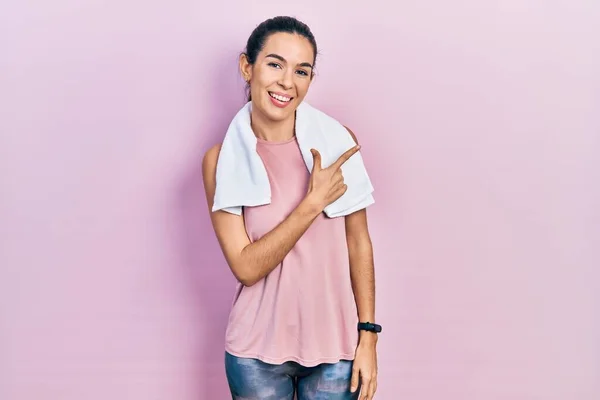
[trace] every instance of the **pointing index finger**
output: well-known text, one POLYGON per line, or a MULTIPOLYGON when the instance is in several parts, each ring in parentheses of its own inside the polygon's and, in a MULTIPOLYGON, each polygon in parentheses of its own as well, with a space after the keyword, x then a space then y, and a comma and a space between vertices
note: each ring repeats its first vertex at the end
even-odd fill
POLYGON ((349 158, 350 160, 351 156, 358 152, 361 146, 359 145, 355 145, 355 146, 351 148, 345 152, 332 164, 332 168, 338 170, 349 158))

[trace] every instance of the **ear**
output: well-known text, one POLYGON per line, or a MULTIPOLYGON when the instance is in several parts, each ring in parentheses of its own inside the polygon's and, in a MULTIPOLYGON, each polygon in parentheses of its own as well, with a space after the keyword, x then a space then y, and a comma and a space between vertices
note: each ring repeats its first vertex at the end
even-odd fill
POLYGON ((244 53, 242 53, 239 58, 239 64, 240 72, 242 76, 242 77, 247 83, 252 77, 252 66, 248 61, 247 55, 244 53))

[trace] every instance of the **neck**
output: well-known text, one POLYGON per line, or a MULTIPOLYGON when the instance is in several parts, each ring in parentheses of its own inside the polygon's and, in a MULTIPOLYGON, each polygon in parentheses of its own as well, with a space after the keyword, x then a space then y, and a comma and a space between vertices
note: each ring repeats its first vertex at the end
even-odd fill
POLYGON ((295 114, 292 114, 291 117, 281 121, 273 121, 268 119, 257 110, 254 107, 251 112, 251 128, 257 137, 264 140, 276 142, 285 141, 291 139, 295 133, 295 114))

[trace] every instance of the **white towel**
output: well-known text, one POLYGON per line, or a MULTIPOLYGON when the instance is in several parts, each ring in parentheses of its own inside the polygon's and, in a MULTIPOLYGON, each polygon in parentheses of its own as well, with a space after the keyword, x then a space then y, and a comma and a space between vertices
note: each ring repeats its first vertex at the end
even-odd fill
MULTIPOLYGON (((222 144, 216 170, 216 189, 212 211, 222 210, 240 216, 243 206, 257 206, 271 203, 271 189, 267 173, 261 158, 256 151, 257 140, 251 128, 251 110, 252 102, 250 101, 238 112, 230 124, 222 144)), ((355 142, 346 128, 336 120, 303 101, 298 107, 296 113, 296 136, 300 150, 309 172, 313 169, 313 157, 309 149, 314 148, 321 154, 321 164, 324 169, 332 164, 346 151, 355 146, 355 142)), ((374 203, 373 188, 359 151, 343 164, 341 168, 347 190, 343 195, 324 209, 325 214, 331 218, 348 215, 374 203)))

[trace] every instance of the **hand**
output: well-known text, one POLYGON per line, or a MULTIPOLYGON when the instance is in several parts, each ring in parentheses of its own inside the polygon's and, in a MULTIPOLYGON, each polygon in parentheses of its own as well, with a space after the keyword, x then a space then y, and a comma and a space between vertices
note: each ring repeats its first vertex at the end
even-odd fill
POLYGON ((320 212, 328 205, 332 203, 343 195, 347 189, 347 185, 344 184, 344 179, 342 174, 341 167, 346 161, 361 148, 358 144, 341 155, 333 164, 326 168, 322 168, 321 163, 321 154, 315 149, 311 149, 311 153, 314 161, 309 183, 308 191, 307 195, 313 198, 320 212))
POLYGON ((351 381, 351 391, 354 392, 358 389, 359 377, 361 385, 359 400, 373 400, 377 387, 377 364, 376 341, 368 340, 361 340, 356 350, 353 365, 351 381))

